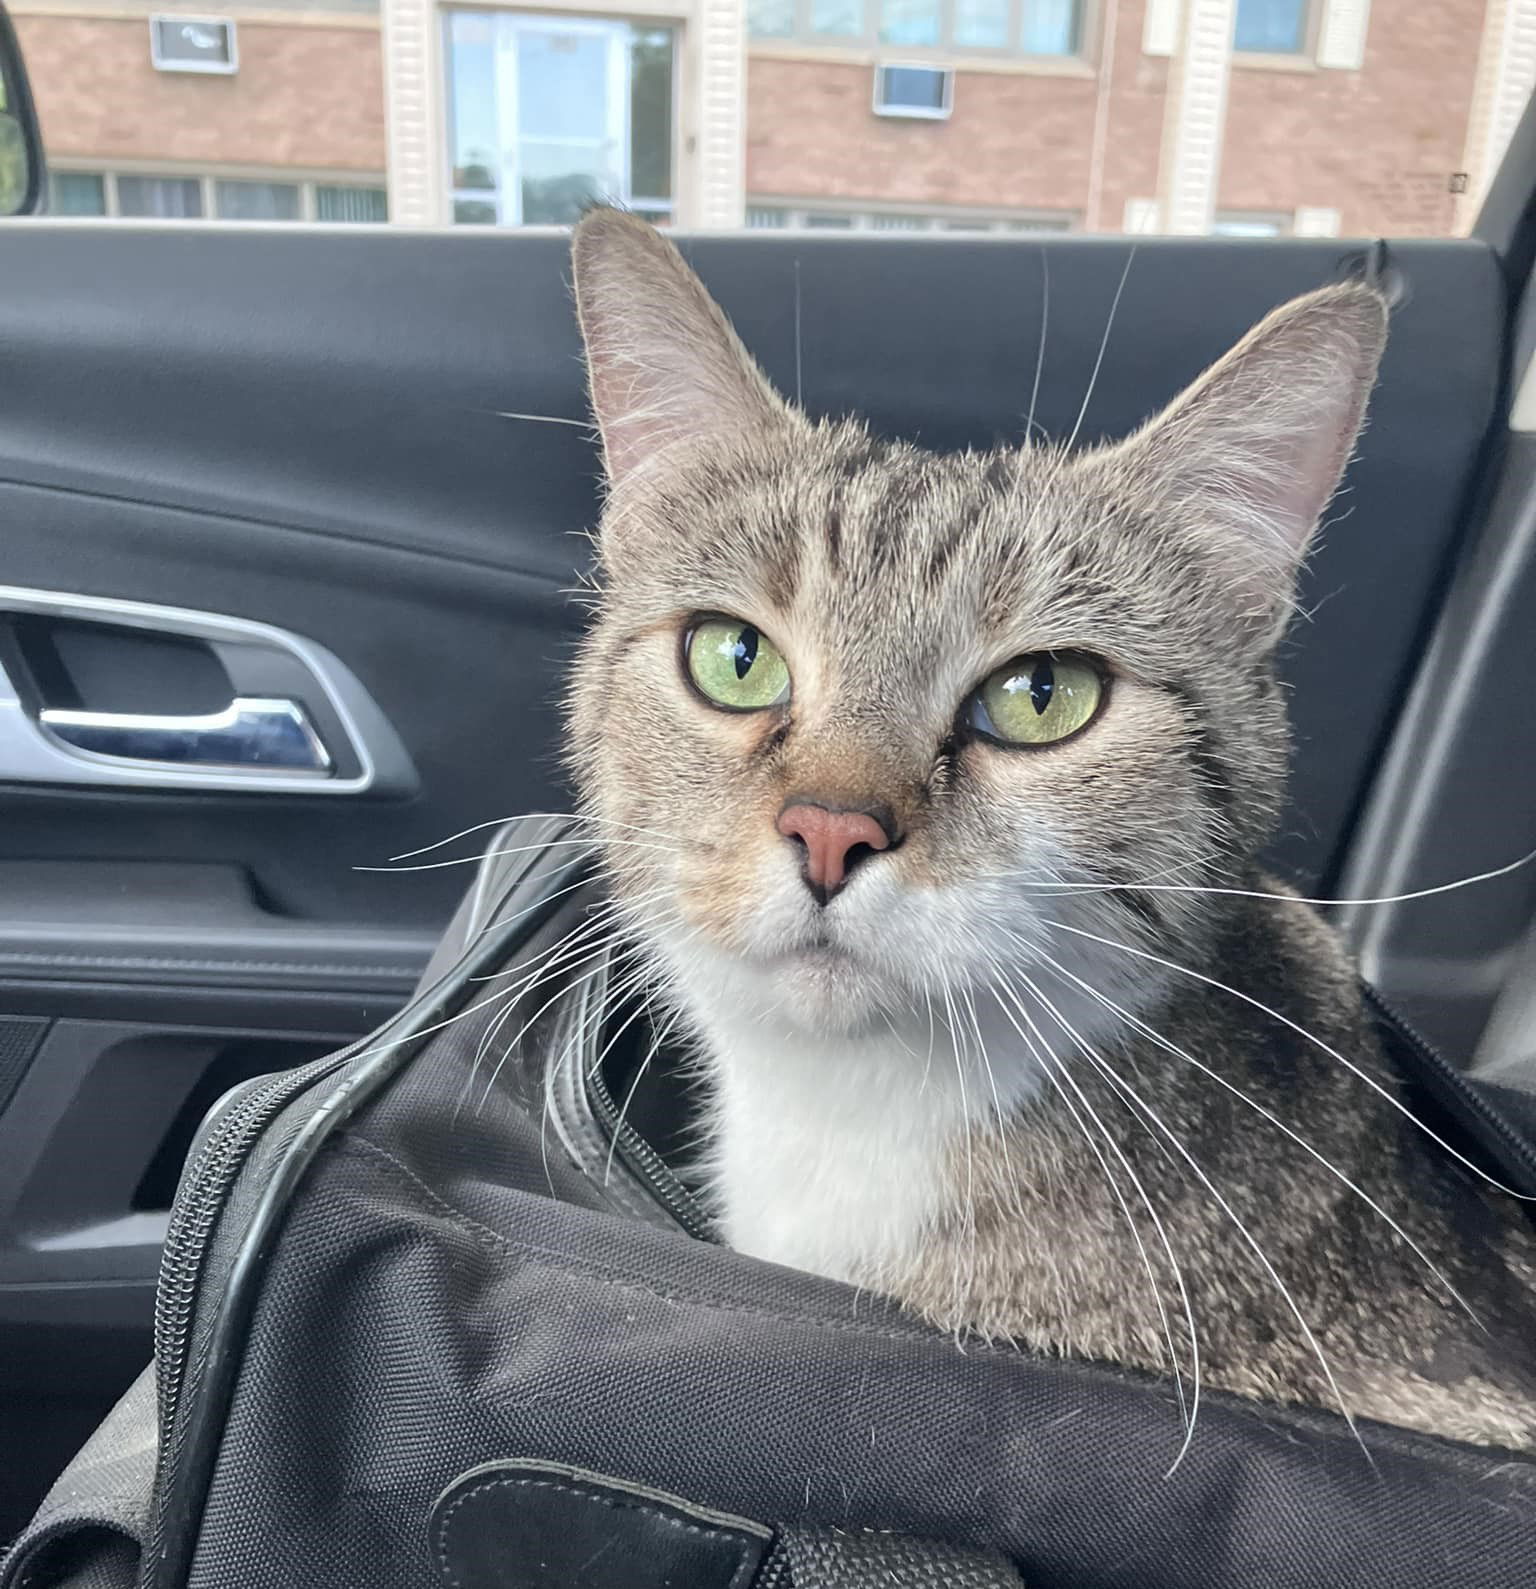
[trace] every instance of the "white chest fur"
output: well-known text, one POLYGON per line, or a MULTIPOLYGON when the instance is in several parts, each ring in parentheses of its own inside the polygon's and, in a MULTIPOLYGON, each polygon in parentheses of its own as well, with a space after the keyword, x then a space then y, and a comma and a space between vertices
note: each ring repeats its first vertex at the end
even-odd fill
POLYGON ((699 1013, 707 1047, 714 1057, 712 1176, 730 1246, 753 1256, 828 1276, 873 1285, 912 1258, 937 1219, 964 1196, 966 1134, 995 1125, 999 1104, 1009 1114, 1041 1085, 1041 1076, 1010 1027, 1006 1051, 1000 1033, 980 1028, 995 1059, 989 1075, 970 1046, 960 1062, 943 1027, 851 1037, 815 1037, 780 1023, 724 1012, 717 1006, 699 1013))

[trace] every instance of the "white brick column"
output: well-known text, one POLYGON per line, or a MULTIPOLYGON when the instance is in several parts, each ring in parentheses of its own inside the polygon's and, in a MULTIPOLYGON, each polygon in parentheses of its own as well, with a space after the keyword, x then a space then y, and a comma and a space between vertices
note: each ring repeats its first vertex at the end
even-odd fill
POLYGON ((1536 0, 1488 0, 1463 162, 1469 178, 1467 190, 1457 201, 1456 231, 1469 231, 1536 80, 1536 0))
POLYGON ((1236 7, 1235 0, 1185 0, 1179 39, 1170 64, 1159 176, 1159 211, 1162 229, 1169 234, 1200 235, 1209 232, 1216 207, 1236 7))
POLYGON ((746 0, 698 0, 690 25, 696 32, 693 120, 696 149, 695 160, 694 203, 682 218, 689 227, 704 229, 740 228, 745 221, 746 0))
POLYGON ((434 0, 380 0, 390 221, 408 225, 434 225, 448 222, 449 215, 445 185, 446 135, 442 74, 441 15, 434 0))

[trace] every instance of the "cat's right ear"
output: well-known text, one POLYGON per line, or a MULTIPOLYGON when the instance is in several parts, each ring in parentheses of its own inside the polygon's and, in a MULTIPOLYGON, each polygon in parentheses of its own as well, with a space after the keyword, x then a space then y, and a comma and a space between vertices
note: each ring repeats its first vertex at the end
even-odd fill
POLYGON ((725 441, 798 420, 766 380, 724 316, 675 247, 646 222, 620 211, 601 207, 588 213, 575 229, 572 250, 575 293, 588 367, 592 406, 602 435, 609 484, 616 485, 681 441, 715 436, 725 441))

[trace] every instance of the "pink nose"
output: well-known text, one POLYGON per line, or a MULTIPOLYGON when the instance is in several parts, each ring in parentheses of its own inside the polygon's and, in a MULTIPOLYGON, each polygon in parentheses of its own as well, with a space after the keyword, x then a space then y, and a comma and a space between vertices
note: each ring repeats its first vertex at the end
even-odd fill
POLYGON ((869 853, 886 850, 893 843, 890 832, 876 817, 866 811, 829 809, 819 804, 804 801, 787 806, 778 817, 777 828, 787 839, 798 840, 805 850, 804 872, 807 883, 823 903, 842 887, 851 868, 869 853))

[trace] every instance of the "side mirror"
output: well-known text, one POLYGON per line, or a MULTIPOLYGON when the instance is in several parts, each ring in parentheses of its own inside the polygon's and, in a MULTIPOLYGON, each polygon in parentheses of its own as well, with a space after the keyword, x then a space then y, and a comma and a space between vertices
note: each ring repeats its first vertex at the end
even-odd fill
POLYGON ((42 207, 45 166, 39 126, 16 35, 4 6, 0 3, 0 218, 37 213, 42 207))

